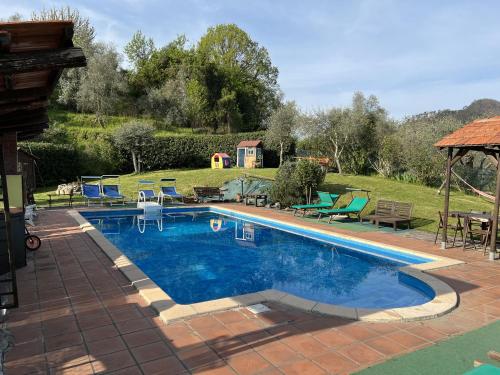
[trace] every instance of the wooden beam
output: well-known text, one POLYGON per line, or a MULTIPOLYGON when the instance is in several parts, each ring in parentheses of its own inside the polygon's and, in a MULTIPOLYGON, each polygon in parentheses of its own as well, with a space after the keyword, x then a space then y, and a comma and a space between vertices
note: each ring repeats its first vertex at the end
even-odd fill
POLYGON ((0 57, 0 72, 5 74, 44 70, 51 69, 57 69, 86 66, 86 59, 81 48, 73 47, 69 48, 45 51, 40 51, 28 53, 7 54, 0 57))
POLYGON ((500 201, 500 164, 497 156, 497 166, 496 185, 495 200, 494 205, 492 225, 491 237, 489 257, 489 260, 495 260, 497 251, 496 252, 496 247, 498 227, 498 221, 500 201))
POLYGON ((453 165, 457 163, 460 159, 468 153, 469 149, 463 148, 460 148, 452 159, 451 161, 451 165, 453 168, 453 165))
POLYGON ((48 100, 39 100, 37 101, 22 102, 18 103, 0 104, 0 115, 4 115, 12 112, 21 111, 29 111, 41 108, 44 108, 48 106, 48 100))
POLYGON ((35 88, 21 89, 0 91, 0 104, 5 103, 17 102, 33 100, 34 99, 47 98, 49 93, 48 88, 44 87, 39 87, 35 88))
POLYGON ((447 231, 448 223, 449 207, 450 185, 452 166, 453 149, 451 146, 448 150, 446 169, 445 182, 445 199, 444 203, 443 224, 442 237, 441 248, 446 250, 447 238, 447 231))

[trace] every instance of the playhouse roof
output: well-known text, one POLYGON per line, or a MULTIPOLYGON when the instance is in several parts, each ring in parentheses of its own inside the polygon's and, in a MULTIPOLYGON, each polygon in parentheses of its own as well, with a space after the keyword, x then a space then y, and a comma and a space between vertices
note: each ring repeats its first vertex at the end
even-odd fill
POLYGON ((230 156, 228 154, 224 153, 216 153, 212 156, 214 156, 218 155, 219 157, 226 158, 230 158, 230 156))
POLYGON ((257 147, 261 145, 263 141, 259 140, 248 140, 246 141, 241 141, 237 146, 238 148, 249 147, 257 147))
POLYGON ((463 147, 496 146, 500 145, 500 116, 476 120, 468 124, 443 138, 434 145, 439 148, 450 147, 463 147))

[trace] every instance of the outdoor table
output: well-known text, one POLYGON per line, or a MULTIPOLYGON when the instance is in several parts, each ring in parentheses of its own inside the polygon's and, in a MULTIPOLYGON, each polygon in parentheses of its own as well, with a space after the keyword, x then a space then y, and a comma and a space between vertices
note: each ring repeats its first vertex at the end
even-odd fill
POLYGON ((52 207, 52 203, 53 201, 52 197, 58 197, 62 196, 64 197, 56 200, 57 201, 67 201, 68 207, 72 207, 73 203, 73 195, 72 193, 70 194, 48 194, 49 200, 48 199, 49 208, 52 207))

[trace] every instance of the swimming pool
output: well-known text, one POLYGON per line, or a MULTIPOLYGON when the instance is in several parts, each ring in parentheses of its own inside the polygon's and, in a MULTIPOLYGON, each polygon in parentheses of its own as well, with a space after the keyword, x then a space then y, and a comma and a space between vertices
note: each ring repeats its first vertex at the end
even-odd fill
POLYGON ((181 209, 170 210, 158 218, 146 218, 137 211, 117 211, 81 212, 83 216, 178 304, 189 304, 273 289, 313 301, 358 308, 385 309, 425 304, 434 298, 434 291, 427 284, 398 270, 402 266, 431 261, 425 258, 334 236, 238 214, 229 214, 223 210, 203 208, 185 210, 181 209))

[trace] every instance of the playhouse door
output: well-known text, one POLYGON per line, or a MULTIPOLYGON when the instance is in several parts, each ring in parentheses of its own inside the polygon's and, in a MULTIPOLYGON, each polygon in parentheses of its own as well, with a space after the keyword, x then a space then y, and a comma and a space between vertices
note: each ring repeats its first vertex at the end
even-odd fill
POLYGON ((238 163, 238 167, 242 167, 242 169, 245 165, 245 148, 239 148, 238 151, 238 157, 237 155, 238 163))

